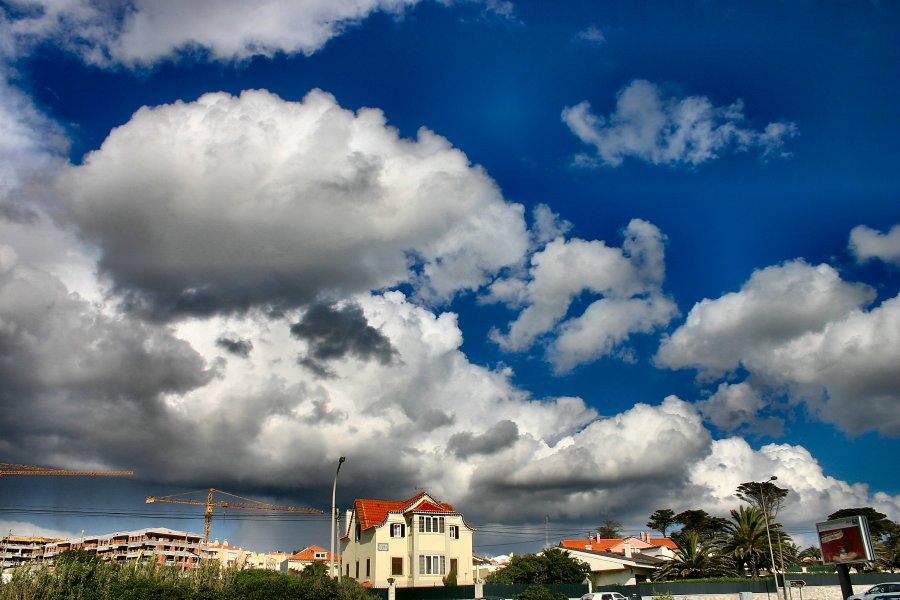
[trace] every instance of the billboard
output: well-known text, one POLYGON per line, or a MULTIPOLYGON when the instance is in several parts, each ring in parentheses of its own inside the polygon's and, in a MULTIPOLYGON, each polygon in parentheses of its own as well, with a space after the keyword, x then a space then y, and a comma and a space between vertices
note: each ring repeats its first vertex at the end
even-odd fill
POLYGON ((854 516, 845 518, 817 523, 816 527, 822 553, 823 564, 841 564, 865 562, 874 560, 874 554, 867 520, 865 516, 854 516))

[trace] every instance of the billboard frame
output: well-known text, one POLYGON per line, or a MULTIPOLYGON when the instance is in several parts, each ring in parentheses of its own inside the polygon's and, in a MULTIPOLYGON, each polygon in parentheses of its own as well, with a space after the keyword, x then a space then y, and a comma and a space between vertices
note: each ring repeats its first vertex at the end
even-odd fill
POLYGON ((875 560, 875 555, 867 519, 864 515, 856 515, 848 517, 816 523, 816 529, 822 554, 823 565, 837 565, 869 562, 875 560))

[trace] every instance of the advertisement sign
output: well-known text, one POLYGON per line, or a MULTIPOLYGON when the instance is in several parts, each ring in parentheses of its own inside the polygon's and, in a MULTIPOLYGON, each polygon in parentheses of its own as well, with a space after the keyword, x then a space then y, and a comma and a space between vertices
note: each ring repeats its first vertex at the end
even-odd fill
POLYGON ((843 564, 865 562, 874 560, 874 552, 871 541, 867 519, 863 516, 854 516, 846 518, 817 523, 816 527, 822 553, 823 564, 843 564))

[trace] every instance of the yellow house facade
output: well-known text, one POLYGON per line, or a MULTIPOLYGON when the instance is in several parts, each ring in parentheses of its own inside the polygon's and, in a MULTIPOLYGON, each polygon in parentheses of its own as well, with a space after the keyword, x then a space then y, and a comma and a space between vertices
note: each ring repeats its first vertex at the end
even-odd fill
POLYGON ((392 581, 396 587, 440 586, 448 575, 454 573, 458 585, 473 584, 473 551, 472 535, 474 530, 451 505, 437 500, 427 493, 423 492, 409 499, 398 501, 358 499, 347 514, 344 533, 341 538, 342 575, 376 587, 389 587, 392 581))

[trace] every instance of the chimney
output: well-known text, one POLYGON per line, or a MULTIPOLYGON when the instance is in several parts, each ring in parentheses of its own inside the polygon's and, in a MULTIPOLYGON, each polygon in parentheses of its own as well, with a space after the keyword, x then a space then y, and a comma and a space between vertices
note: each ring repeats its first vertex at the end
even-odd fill
POLYGON ((630 542, 625 542, 623 547, 623 551, 625 558, 632 558, 632 547, 630 542))

